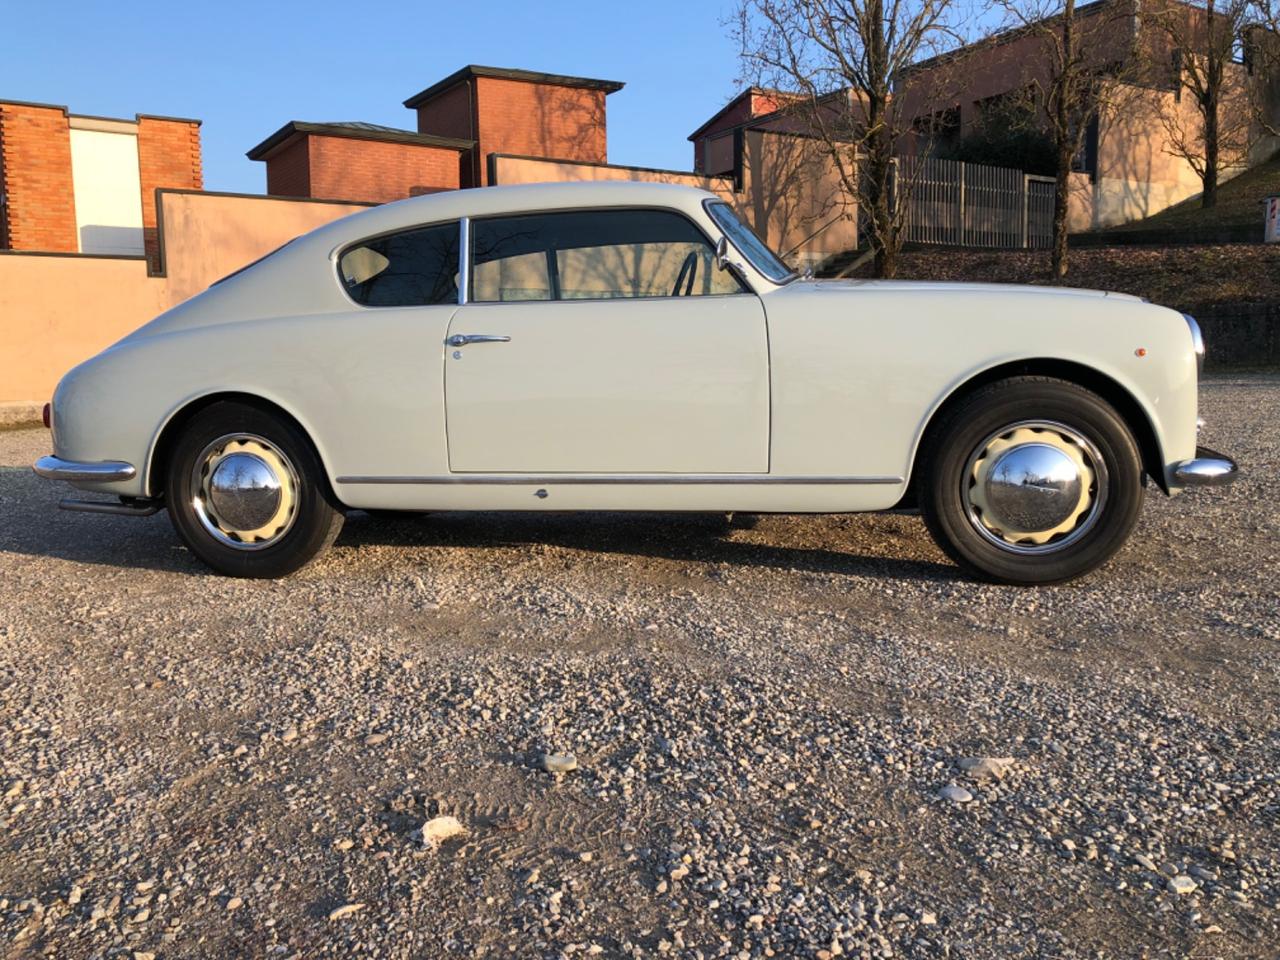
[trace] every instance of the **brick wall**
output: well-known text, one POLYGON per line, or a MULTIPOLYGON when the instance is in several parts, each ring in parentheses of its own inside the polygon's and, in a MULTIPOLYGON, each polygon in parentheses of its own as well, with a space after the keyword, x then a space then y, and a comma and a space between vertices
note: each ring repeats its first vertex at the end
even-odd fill
MULTIPOLYGON (((3 147, 2 130, 0 130, 0 250, 9 249, 7 214, 4 197, 5 187, 5 170, 3 158, 3 147)), ((3 123, 3 115, 0 113, 0 128, 3 123)))
POLYGON ((10 249, 55 252, 76 252, 79 248, 75 213, 68 118, 65 109, 53 107, 0 103, 0 153, 4 171, 3 192, 6 198, 4 213, 6 241, 10 249))
MULTIPOLYGON (((455 86, 417 108, 417 132, 438 136, 469 140, 475 139, 475 123, 472 108, 470 81, 455 86)), ((460 186, 471 187, 481 184, 481 167, 479 151, 466 151, 459 157, 460 169, 460 186)))
MULTIPOLYGON (((591 163, 607 163, 605 91, 485 77, 477 77, 473 81, 476 86, 477 150, 482 159, 493 153, 524 155, 591 163)), ((482 185, 488 183, 487 164, 481 164, 482 185)))
POLYGON ((311 135, 305 138, 309 145, 310 197, 318 199, 346 199, 374 202, 387 202, 442 189, 457 189, 459 185, 459 151, 451 148, 338 137, 311 135))
POLYGON ((284 146, 271 155, 267 163, 267 191, 269 195, 295 197, 307 197, 311 195, 311 185, 308 137, 296 137, 293 142, 284 146))
POLYGON ((157 264, 158 252, 156 188, 185 189, 201 189, 203 185, 199 122, 142 116, 138 116, 138 150, 144 235, 146 253, 153 266, 157 264))

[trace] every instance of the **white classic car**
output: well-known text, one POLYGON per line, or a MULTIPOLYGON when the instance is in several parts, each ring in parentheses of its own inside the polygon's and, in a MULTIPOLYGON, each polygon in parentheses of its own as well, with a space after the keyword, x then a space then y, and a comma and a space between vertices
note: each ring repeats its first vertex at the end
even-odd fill
POLYGON ((585 183, 489 188, 437 194, 372 208, 308 233, 173 309, 67 374, 49 411, 55 452, 34 465, 38 474, 116 499, 63 501, 67 509, 147 516, 165 506, 184 543, 217 572, 276 578, 298 569, 336 539, 347 510, 583 510, 851 512, 918 506, 934 538, 955 561, 989 579, 1024 584, 1063 581, 1098 567, 1122 545, 1138 518, 1147 477, 1164 491, 1230 481, 1236 464, 1197 445, 1197 377, 1204 349, 1194 320, 1131 296, 1069 289, 945 283, 818 281, 795 275, 713 194, 664 184, 585 183))

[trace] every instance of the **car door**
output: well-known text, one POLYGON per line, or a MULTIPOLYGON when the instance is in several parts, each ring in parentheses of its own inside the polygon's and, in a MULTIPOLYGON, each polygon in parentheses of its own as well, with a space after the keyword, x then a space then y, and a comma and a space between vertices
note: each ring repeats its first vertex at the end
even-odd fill
POLYGON ((699 228, 682 214, 669 210, 611 209, 472 220, 469 297, 451 319, 445 362, 447 439, 451 471, 532 474, 767 474, 769 466, 769 376, 766 320, 761 301, 730 272, 716 268, 713 247, 699 228))

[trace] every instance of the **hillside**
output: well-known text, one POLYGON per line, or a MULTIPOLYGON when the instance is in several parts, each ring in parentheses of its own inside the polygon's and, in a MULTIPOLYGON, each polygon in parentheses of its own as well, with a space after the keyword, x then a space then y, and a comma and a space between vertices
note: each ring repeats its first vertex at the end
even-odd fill
MULTIPOLYGON (((1182 308, 1225 302, 1280 302, 1280 245, 1228 244, 1224 245, 1107 247, 1072 250, 1069 259, 1070 271, 1062 285, 1126 292, 1148 298, 1157 303, 1182 308)), ((989 251, 936 247, 912 249, 901 254, 900 279, 1053 284, 1048 251, 989 251)), ((870 273, 869 264, 855 275, 866 278, 870 273)))
POLYGON ((1150 217, 1107 229, 1109 233, 1155 230, 1170 232, 1256 226, 1261 237, 1263 214, 1261 202, 1264 197, 1280 194, 1280 154, 1270 160, 1220 185, 1216 207, 1206 210, 1201 208, 1199 196, 1191 198, 1150 217))

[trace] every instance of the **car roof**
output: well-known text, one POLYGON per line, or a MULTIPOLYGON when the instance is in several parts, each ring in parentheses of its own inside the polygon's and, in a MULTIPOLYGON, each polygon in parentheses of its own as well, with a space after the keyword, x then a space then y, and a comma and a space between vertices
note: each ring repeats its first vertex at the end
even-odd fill
POLYGON ((417 225, 469 217, 480 217, 588 207, 637 207, 653 206, 696 211, 706 199, 716 199, 716 195, 708 191, 678 184, 624 181, 594 181, 496 186, 445 191, 376 206, 341 219, 314 232, 311 237, 324 243, 342 242, 417 225))

